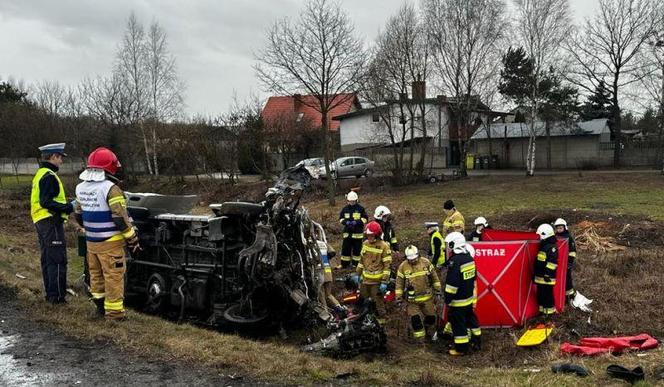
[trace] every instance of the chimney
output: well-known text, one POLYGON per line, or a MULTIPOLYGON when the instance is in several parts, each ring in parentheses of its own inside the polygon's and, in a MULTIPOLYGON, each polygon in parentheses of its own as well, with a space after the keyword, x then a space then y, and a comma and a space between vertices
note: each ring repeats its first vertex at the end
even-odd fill
POLYGON ((413 100, 420 101, 424 100, 426 97, 426 82, 421 80, 421 74, 419 73, 417 74, 417 78, 412 84, 412 96, 413 100))

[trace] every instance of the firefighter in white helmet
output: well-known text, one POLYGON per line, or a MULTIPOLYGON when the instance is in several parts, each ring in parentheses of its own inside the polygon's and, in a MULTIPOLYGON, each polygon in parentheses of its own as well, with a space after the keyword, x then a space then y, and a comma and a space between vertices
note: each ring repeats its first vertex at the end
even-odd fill
POLYGON ((374 220, 378 222, 381 226, 383 232, 382 239, 389 244, 392 252, 397 253, 400 251, 398 241, 392 222, 392 214, 389 208, 382 205, 377 207, 374 212, 374 220))
POLYGON ((365 209, 358 202, 359 198, 357 192, 351 191, 346 195, 347 205, 340 211, 339 220, 343 228, 343 239, 341 251, 341 261, 343 267, 348 267, 352 265, 356 265, 360 258, 364 234, 364 229, 368 219, 365 209))
POLYGON ((535 262, 534 275, 534 279, 537 289, 537 299, 540 315, 547 317, 553 315, 556 311, 554 297, 554 287, 556 283, 556 279, 558 260, 558 251, 556 245, 557 239, 553 227, 549 224, 542 224, 536 229, 540 239, 540 244, 538 254, 535 262))
POLYGON ((474 220, 474 230, 470 233, 468 237, 468 241, 472 241, 474 242, 481 241, 481 237, 482 233, 485 229, 489 227, 488 221, 483 217, 479 217, 474 220))
POLYGON ((563 218, 558 218, 554 223, 555 232, 557 237, 568 239, 568 259, 566 275, 566 297, 568 301, 574 299, 576 292, 573 282, 572 271, 575 265, 575 261, 577 256, 577 251, 574 238, 573 237, 569 230, 567 222, 563 218))
POLYGON ((400 265, 397 271, 395 293, 397 302, 401 303, 405 296, 407 303, 407 312, 410 319, 414 339, 423 341, 427 335, 430 339, 435 332, 435 325, 436 321, 435 312, 434 295, 441 293, 441 284, 435 268, 429 260, 420 256, 417 247, 410 245, 404 251, 406 258, 400 265))
POLYGON ((448 270, 444 292, 445 296, 445 302, 449 308, 448 317, 454 337, 454 348, 449 351, 449 355, 459 356, 468 352, 470 346, 479 349, 481 345, 481 330, 473 308, 476 302, 476 270, 473 257, 469 250, 464 236, 459 232, 452 232, 446 236, 445 241, 450 255, 449 257, 448 270))

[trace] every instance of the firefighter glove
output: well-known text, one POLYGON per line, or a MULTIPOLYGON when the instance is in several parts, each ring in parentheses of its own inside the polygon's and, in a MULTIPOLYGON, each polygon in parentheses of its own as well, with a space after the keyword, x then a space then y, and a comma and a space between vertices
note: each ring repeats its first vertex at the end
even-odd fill
POLYGON ((142 250, 141 245, 140 247, 139 241, 137 235, 134 235, 132 238, 127 240, 127 245, 129 249, 132 253, 142 250))
POLYGON ((387 291, 387 287, 389 286, 385 283, 381 283, 379 287, 379 289, 380 293, 385 294, 387 291))

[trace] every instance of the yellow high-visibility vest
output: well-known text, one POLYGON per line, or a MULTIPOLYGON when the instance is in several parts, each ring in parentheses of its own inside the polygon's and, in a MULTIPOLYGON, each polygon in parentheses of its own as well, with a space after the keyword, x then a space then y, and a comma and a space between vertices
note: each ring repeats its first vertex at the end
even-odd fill
MULTIPOLYGON (((47 174, 49 173, 56 177, 59 187, 59 193, 53 200, 58 203, 66 204, 65 194, 63 185, 58 175, 53 171, 48 168, 43 167, 38 169, 32 181, 31 200, 30 199, 31 207, 31 216, 33 223, 37 223, 39 221, 54 216, 48 209, 44 208, 40 205, 40 188, 39 184, 41 179, 47 174)), ((62 213, 59 215, 66 221, 68 218, 68 214, 62 213)))

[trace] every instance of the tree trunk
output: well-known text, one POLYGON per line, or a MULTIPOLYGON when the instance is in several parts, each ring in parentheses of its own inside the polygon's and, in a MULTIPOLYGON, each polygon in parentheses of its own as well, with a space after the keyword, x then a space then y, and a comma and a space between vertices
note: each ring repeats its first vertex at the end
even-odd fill
POLYGON ((620 110, 618 102, 618 84, 619 74, 617 71, 614 76, 612 101, 613 103, 612 109, 613 117, 614 144, 614 167, 619 169, 621 162, 622 142, 621 123, 620 110))
POLYGON ((332 178, 330 171, 330 161, 331 157, 330 153, 329 134, 329 129, 328 114, 327 109, 321 109, 322 130, 324 154, 324 158, 325 170, 327 178, 328 198, 328 202, 330 206, 335 206, 335 183, 332 178))
POLYGON ((157 136, 156 132, 157 130, 156 126, 159 124, 156 122, 154 123, 153 124, 152 132, 153 150, 153 156, 152 154, 153 162, 153 168, 155 176, 159 176, 158 157, 158 149, 157 136))
POLYGON ((423 101, 420 105, 421 122, 422 130, 422 143, 421 150, 420 159, 418 163, 418 175, 423 177, 424 173, 424 168, 425 158, 427 147, 428 142, 427 137, 427 132, 425 115, 426 113, 426 107, 423 101))
POLYGON ((414 147, 415 149, 414 140, 414 114, 409 108, 410 122, 410 150, 409 165, 409 169, 408 176, 411 177, 413 176, 414 164, 414 147))
POLYGON ((143 139, 144 150, 145 154, 146 161, 146 165, 148 169, 148 173, 153 176, 153 171, 150 158, 150 153, 147 139, 147 135, 146 135, 144 126, 142 122, 140 122, 139 125, 143 139))
POLYGON ((547 139, 547 169, 551 169, 552 167, 552 144, 551 142, 550 127, 548 119, 545 123, 545 127, 547 139))

